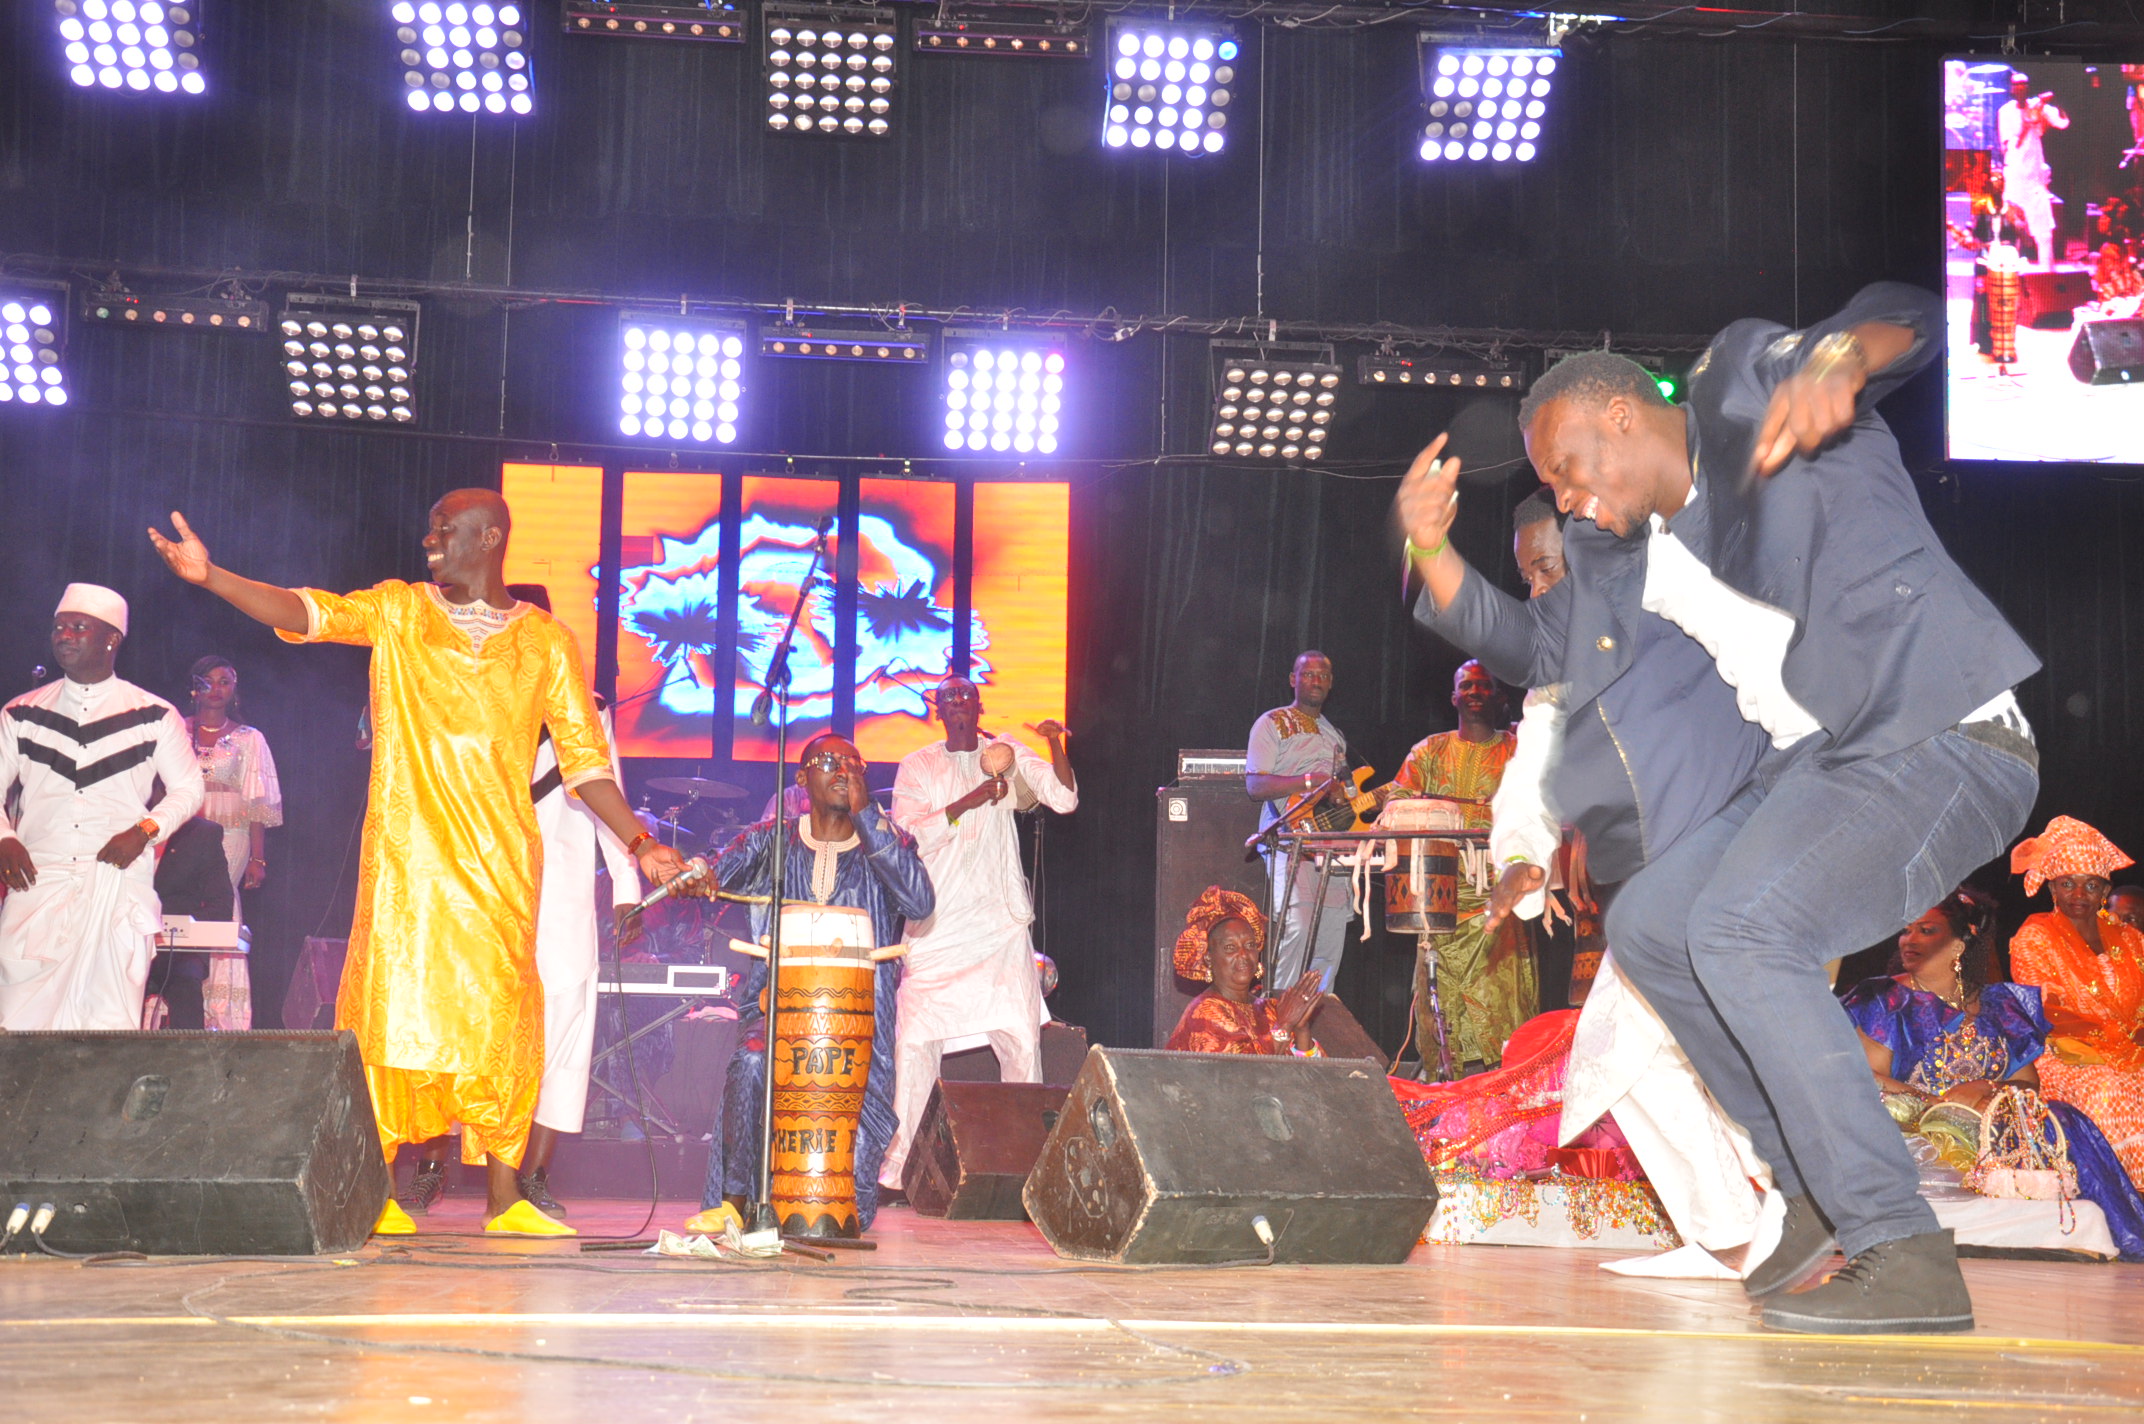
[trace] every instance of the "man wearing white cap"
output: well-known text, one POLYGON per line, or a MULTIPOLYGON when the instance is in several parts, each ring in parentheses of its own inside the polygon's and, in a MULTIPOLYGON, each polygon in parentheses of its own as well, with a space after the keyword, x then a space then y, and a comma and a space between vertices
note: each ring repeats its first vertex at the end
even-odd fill
POLYGON ((20 815, 11 822, 0 809, 0 880, 9 892, 0 906, 0 1027, 11 1029, 137 1029, 160 911, 153 885, 155 857, 144 852, 183 825, 204 802, 204 783, 183 722, 175 707, 113 674, 115 658, 128 626, 127 602, 109 588, 77 582, 68 586, 55 612, 50 642, 62 677, 0 708, 0 806, 19 783, 20 815), (160 780, 164 795, 152 804, 150 797, 160 780))

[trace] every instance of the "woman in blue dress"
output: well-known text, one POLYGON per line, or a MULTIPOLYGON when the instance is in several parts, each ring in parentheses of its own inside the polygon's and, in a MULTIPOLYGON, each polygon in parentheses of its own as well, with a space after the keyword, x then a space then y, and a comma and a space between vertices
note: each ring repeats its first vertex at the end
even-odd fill
MULTIPOLYGON (((2049 1032, 2037 988, 1990 980, 1994 954, 1994 903, 1980 892, 1962 887, 1906 928, 1899 937, 1899 974, 1864 981, 1846 996, 1845 1008, 1857 1027, 1886 1106, 1903 1130, 1925 1137, 1948 1165, 1969 1170, 1977 1156, 1980 1114, 2000 1089, 2015 1086, 2038 1096, 2036 1063, 2049 1032)), ((2063 1132, 2078 1179, 2078 1195, 2099 1205, 2123 1260, 2144 1260, 2144 1204, 2098 1126, 2068 1103, 2044 1102, 2063 1132)))

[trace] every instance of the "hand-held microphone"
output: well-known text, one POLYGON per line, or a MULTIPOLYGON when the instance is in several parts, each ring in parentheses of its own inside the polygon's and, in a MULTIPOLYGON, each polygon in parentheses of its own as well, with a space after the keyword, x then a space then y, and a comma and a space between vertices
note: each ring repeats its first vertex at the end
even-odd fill
POLYGON ((685 870, 655 890, 630 910, 632 916, 637 917, 670 896, 673 892, 696 883, 705 878, 710 873, 710 866, 704 858, 696 857, 687 862, 685 870))

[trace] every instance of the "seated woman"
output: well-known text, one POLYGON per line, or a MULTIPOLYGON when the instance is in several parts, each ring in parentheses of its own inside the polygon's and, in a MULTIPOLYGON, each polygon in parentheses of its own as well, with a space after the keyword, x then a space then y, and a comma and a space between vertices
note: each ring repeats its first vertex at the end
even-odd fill
MULTIPOLYGON (((1947 1166, 1969 1172, 1978 1159, 1982 1111, 2000 1089, 2013 1086, 2032 1092, 2040 1081, 2035 1065, 2048 1032, 2036 988, 1992 981, 1994 903, 1979 892, 1961 888, 1906 928, 1899 938, 1899 974, 1863 981, 1845 999, 1887 1108, 1902 1129, 1927 1141, 1947 1166)), ((2087 1116, 2066 1102, 2045 1104, 2059 1125, 2078 1176, 2079 1195, 2099 1205, 2124 1260, 2144 1259, 2144 1205, 2105 1138, 2087 1116)))
POLYGON ((2012 851, 2012 871, 2023 875, 2028 896, 2047 883, 2056 908, 2028 918, 2011 941, 2012 974, 2019 983, 2038 987, 2051 1033, 2037 1065, 2044 1096, 2079 1107, 2107 1135, 2132 1184, 2144 1187, 2144 934, 2104 913, 2112 873, 2134 862, 2090 825, 2059 815, 2040 837, 2024 841, 2012 851))
POLYGON ((1188 1005, 1164 1046, 1171 1051, 1280 1055, 1311 1046, 1304 1024, 1321 995, 1320 973, 1311 970, 1277 1000, 1253 995, 1262 971, 1265 919, 1249 897, 1210 885, 1193 905, 1174 949, 1174 971, 1185 980, 1210 981, 1210 986, 1188 1005))

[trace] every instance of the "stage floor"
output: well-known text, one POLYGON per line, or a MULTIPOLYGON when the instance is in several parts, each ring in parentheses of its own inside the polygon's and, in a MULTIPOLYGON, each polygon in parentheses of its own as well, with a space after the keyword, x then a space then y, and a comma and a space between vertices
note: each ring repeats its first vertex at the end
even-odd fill
MULTIPOLYGON (((452 1420, 887 1420, 1220 1418, 1317 1421, 1369 1419, 1854 1421, 2136 1419, 2144 1408, 2144 1266, 1968 1260, 1981 1329, 1970 1336, 1857 1340, 1766 1334, 1733 1284, 1629 1281, 1595 1269, 1607 1253, 1479 1246, 1420 1247, 1402 1267, 1083 1269, 1058 1260, 1026 1223, 947 1223, 891 1208, 872 1234, 880 1249, 822 1263, 731 1265, 582 1252, 575 1243, 489 1243, 477 1235, 476 1201, 450 1197, 413 1238, 324 1261, 180 1261, 86 1267, 49 1259, 0 1259, 0 1389, 9 1421, 452 1420)), ((575 1214, 591 1234, 631 1234, 646 1208, 610 1201, 575 1214)))

